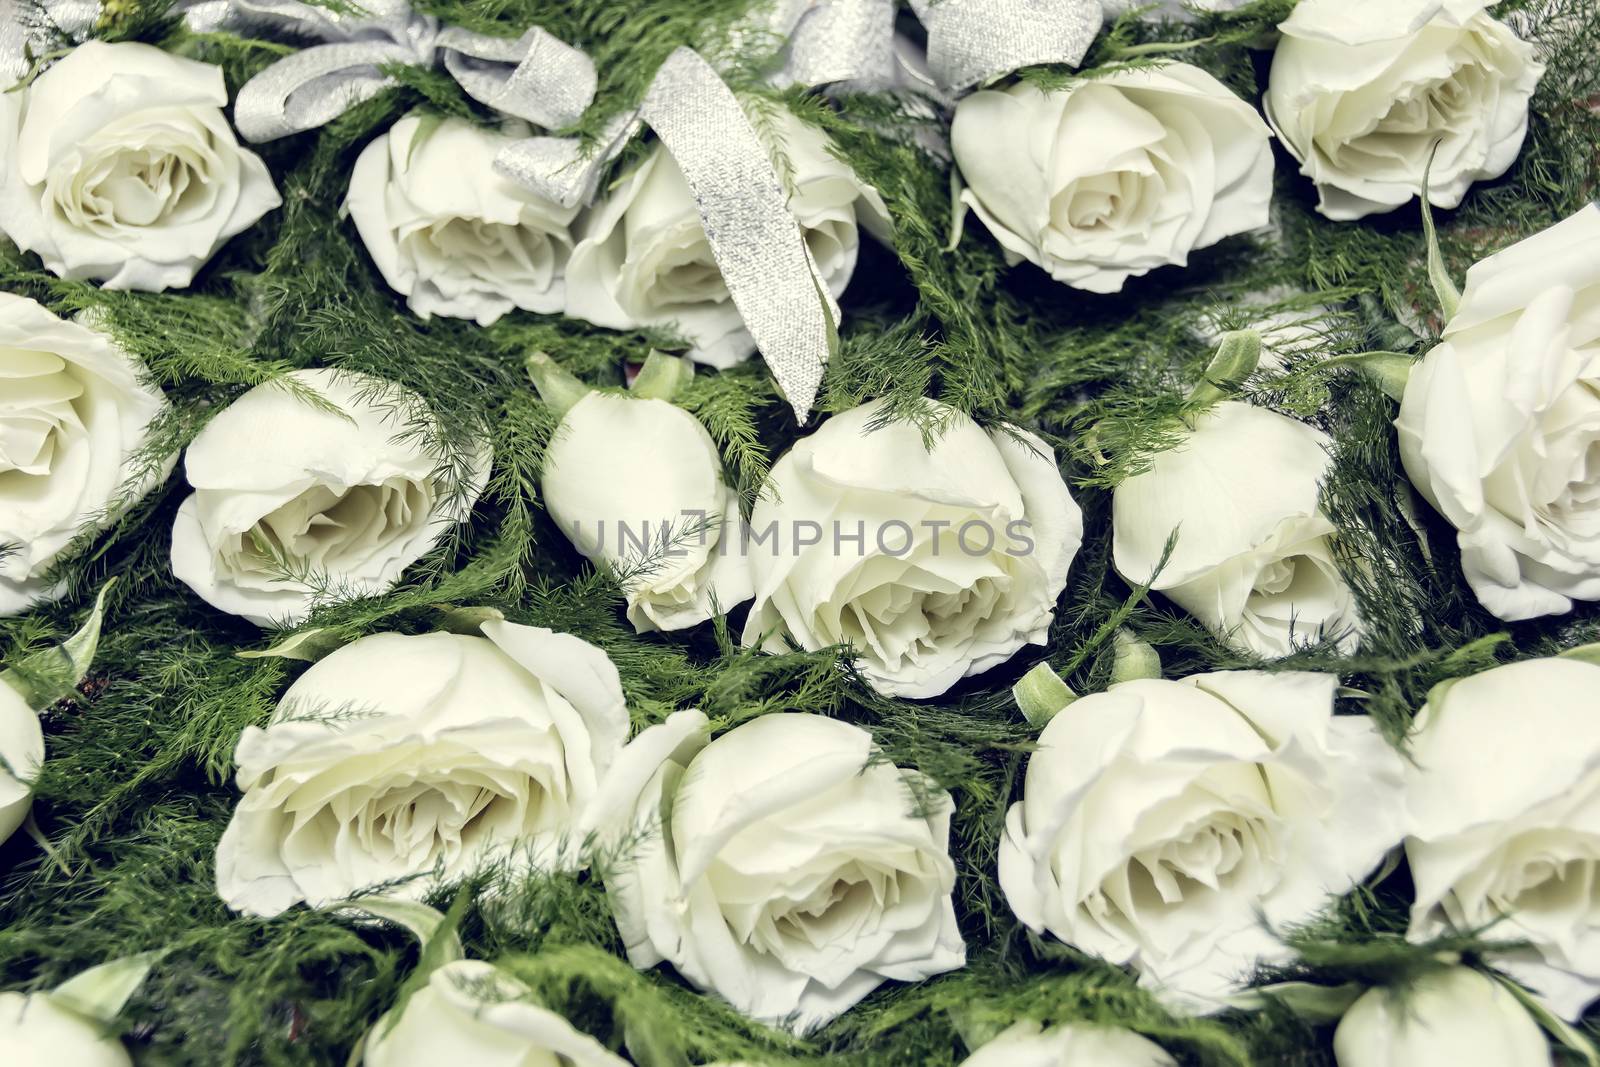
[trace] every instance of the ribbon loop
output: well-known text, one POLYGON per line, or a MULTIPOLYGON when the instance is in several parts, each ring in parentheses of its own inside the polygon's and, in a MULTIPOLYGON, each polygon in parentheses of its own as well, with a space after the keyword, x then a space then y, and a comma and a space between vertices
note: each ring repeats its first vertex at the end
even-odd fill
POLYGON ((576 123, 593 100, 599 82, 593 63, 585 53, 567 44, 538 27, 531 27, 519 39, 498 38, 456 28, 446 28, 436 38, 447 70, 469 95, 490 107, 547 128, 559 129, 576 123))
POLYGON ((800 0, 779 7, 768 20, 767 30, 787 39, 783 79, 807 87, 846 83, 863 90, 889 89, 899 87, 894 0, 800 0))
POLYGON ((296 0, 202 0, 185 8, 185 23, 196 32, 271 30, 321 42, 278 61, 242 86, 235 106, 235 124, 246 139, 259 143, 320 126, 396 83, 381 70, 387 65, 430 66, 440 62, 468 95, 494 109, 541 126, 558 128, 574 124, 594 99, 598 78, 589 56, 534 26, 514 40, 451 27, 441 29, 435 18, 413 12, 403 0, 365 0, 361 14, 340 13, 296 0))
POLYGON ((912 7, 928 31, 928 63, 937 81, 948 90, 961 91, 1027 66, 1056 63, 1076 66, 1082 61, 1102 24, 1102 9, 1097 0, 911 0, 912 7))
POLYGON ((354 43, 321 45, 284 57, 242 86, 235 101, 234 122, 241 135, 251 142, 264 142, 324 125, 350 108, 395 85, 394 79, 382 73, 381 65, 415 63, 415 52, 405 44, 368 41, 354 43))

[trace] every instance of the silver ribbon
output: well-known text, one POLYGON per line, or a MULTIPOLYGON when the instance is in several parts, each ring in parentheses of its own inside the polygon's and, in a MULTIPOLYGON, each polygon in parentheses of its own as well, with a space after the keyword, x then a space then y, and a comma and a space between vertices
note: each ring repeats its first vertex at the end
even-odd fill
POLYGON ((836 339, 837 307, 820 278, 768 152, 735 97, 713 68, 694 50, 681 46, 664 62, 652 81, 640 112, 677 163, 693 195, 707 240, 734 303, 800 423, 806 422, 836 339))
POLYGON ((99 0, 0 0, 0 84, 0 91, 7 89, 29 73, 35 60, 59 45, 62 38, 80 40, 93 28, 99 16, 99 0))
POLYGON ((680 46, 659 68, 638 111, 616 115, 591 150, 575 139, 537 137, 510 144, 496 157, 495 170, 568 207, 593 196, 600 175, 644 124, 649 124, 676 162, 694 198, 707 241, 733 301, 782 392, 803 424, 809 415, 835 340, 839 309, 821 280, 769 154, 736 98, 712 66, 694 50, 680 46))
POLYGON ((928 41, 926 65, 908 40, 895 34, 896 0, 781 0, 776 6, 736 28, 731 41, 735 51, 761 34, 787 40, 780 82, 810 86, 837 84, 864 90, 911 89, 938 99, 1031 64, 1060 63, 1075 66, 1082 61, 1102 22, 1099 0, 910 0, 911 7, 926 29, 928 41))
POLYGON ((1027 66, 1042 64, 1079 65, 1103 23, 1100 0, 909 0, 928 32, 928 63, 935 79, 946 89, 958 92, 1027 66))
POLYGON ((434 17, 415 13, 404 0, 363 0, 360 14, 347 14, 293 0, 205 0, 185 6, 185 22, 194 32, 275 32, 323 42, 281 59, 243 85, 235 103, 235 125, 250 142, 266 141, 320 126, 396 83, 381 70, 388 65, 431 66, 440 61, 467 94, 491 108, 544 127, 558 128, 574 124, 593 100, 598 80, 588 55, 534 26, 517 39, 494 37, 454 27, 441 27, 434 17))

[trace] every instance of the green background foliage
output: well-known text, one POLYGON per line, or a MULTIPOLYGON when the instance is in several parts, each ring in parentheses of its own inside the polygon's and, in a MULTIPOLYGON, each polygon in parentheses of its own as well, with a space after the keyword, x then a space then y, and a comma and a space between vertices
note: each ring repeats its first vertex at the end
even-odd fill
MULTIPOLYGON (((1011 269, 975 219, 952 252, 950 172, 907 140, 918 124, 887 97, 820 98, 760 89, 755 56, 735 86, 786 105, 833 133, 845 158, 885 196, 896 223, 895 249, 868 246, 843 304, 842 351, 828 371, 820 407, 833 412, 881 395, 906 419, 931 395, 986 422, 1017 420, 1047 437, 1085 513, 1086 533, 1048 642, 932 702, 889 701, 861 685, 837 650, 773 657, 741 650, 721 623, 670 636, 632 634, 614 581, 582 561, 543 513, 536 490, 544 445, 556 423, 523 374, 525 354, 541 349, 593 384, 620 385, 625 363, 680 341, 517 312, 491 327, 411 316, 375 271, 339 206, 358 151, 404 113, 421 106, 488 121, 445 76, 400 70, 402 85, 318 130, 262 148, 286 203, 218 255, 187 292, 111 293, 44 273, 35 257, 0 247, 0 285, 66 314, 93 309, 174 401, 145 460, 155 465, 183 448, 210 416, 247 388, 307 365, 359 369, 406 385, 428 400, 458 453, 480 432, 494 441, 495 473, 471 523, 383 596, 323 606, 308 623, 343 637, 438 627, 437 605, 484 605, 594 641, 617 661, 638 727, 698 705, 723 729, 755 715, 805 709, 869 728, 887 757, 925 772, 954 793, 957 908, 971 954, 968 968, 910 988, 890 983, 822 1032, 801 1041, 747 1022, 662 969, 639 975, 627 964, 595 878, 518 876, 490 902, 473 883, 460 927, 470 954, 503 962, 581 1026, 648 1065, 744 1057, 774 1063, 951 1064, 1013 1017, 1118 1021, 1160 1040, 1187 1064, 1331 1064, 1327 1034, 1280 1011, 1192 1020, 1171 1017, 1125 973, 1029 935, 1012 917, 994 879, 996 844, 1033 735, 1008 694, 1021 672, 1047 659, 1080 694, 1105 687, 1119 624, 1157 647, 1168 675, 1254 665, 1161 598, 1142 598, 1110 569, 1109 490, 1161 445, 1211 354, 1211 335, 1288 311, 1316 326, 1315 339, 1245 385, 1248 398, 1323 426, 1337 444, 1326 500, 1346 553, 1369 635, 1355 656, 1316 646, 1266 667, 1336 670, 1355 693, 1340 710, 1370 712, 1398 742, 1431 685, 1487 666, 1600 639, 1600 608, 1508 627, 1481 610, 1461 578, 1452 532, 1408 489, 1394 445, 1392 400, 1349 370, 1318 367, 1327 356, 1370 349, 1423 352, 1442 326, 1427 285, 1420 217, 1414 206, 1355 224, 1324 221, 1294 163, 1279 149, 1274 239, 1235 237, 1104 297, 1068 289, 1026 264, 1011 269)), ((230 915, 213 893, 213 851, 235 801, 230 754, 243 727, 264 722, 301 663, 236 656, 282 638, 208 608, 170 576, 168 531, 186 488, 180 467, 158 492, 79 546, 58 571, 70 591, 60 603, 0 622, 0 652, 7 662, 69 634, 102 583, 117 575, 98 659, 80 694, 43 715, 50 758, 37 784, 36 814, 49 854, 21 833, 0 851, 0 987, 46 988, 99 961, 157 947, 169 950, 124 1017, 129 1046, 147 1064, 337 1064, 398 993, 418 955, 406 934, 299 907, 269 922, 230 915)), ((1548 62, 1522 155, 1505 179, 1475 186, 1460 209, 1438 214, 1445 261, 1458 279, 1472 261, 1566 216, 1594 197, 1600 174, 1600 20, 1590 0, 1513 0, 1496 11, 1538 42, 1548 62)), ((743 0, 426 0, 419 7, 466 27, 510 35, 535 22, 595 57, 602 89, 583 130, 638 100, 661 58, 683 42, 714 50, 743 0)), ((1402 975, 1418 954, 1402 944, 1408 879, 1402 865, 1293 936, 1305 955, 1294 975, 1328 982, 1402 975)), ((1292 0, 1266 0, 1186 25, 1124 19, 1104 32, 1089 62, 1151 61, 1150 43, 1199 41, 1181 53, 1254 101, 1265 78, 1273 30, 1292 0)), ((722 448, 729 479, 753 502, 768 465, 800 432, 758 359, 727 372, 699 374, 682 400, 722 448)), ((280 44, 186 34, 154 3, 120 0, 95 32, 111 39, 141 39, 224 66, 231 90, 286 50, 280 44)), ((1072 72, 1044 69, 1023 76, 1060 85, 1072 72)))

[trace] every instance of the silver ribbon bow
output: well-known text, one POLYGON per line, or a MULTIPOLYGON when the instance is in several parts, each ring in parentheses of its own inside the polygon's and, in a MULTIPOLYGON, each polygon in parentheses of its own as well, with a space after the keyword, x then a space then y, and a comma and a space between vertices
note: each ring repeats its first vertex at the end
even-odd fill
POLYGON ((593 100, 598 80, 588 55, 534 26, 517 39, 494 37, 454 27, 441 27, 434 17, 415 13, 404 0, 363 0, 360 14, 349 14, 292 0, 205 0, 187 5, 183 14, 189 28, 197 32, 274 32, 323 42, 284 57, 243 85, 235 103, 235 125, 246 139, 260 143, 319 126, 395 84, 381 69, 389 65, 430 66, 440 61, 468 95, 493 109, 551 129, 574 124, 593 100))
POLYGON ((94 27, 99 15, 99 0, 0 0, 0 83, 1 92, 29 73, 33 60, 55 47, 63 37, 76 40, 86 35, 94 27))

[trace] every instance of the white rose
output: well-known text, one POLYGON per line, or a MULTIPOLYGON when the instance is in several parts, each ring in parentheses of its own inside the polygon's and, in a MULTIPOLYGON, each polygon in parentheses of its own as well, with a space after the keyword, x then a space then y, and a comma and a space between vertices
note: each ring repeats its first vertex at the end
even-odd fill
POLYGON ((1396 424, 1401 455, 1412 482, 1457 530, 1464 574, 1481 604, 1500 618, 1512 621, 1570 611, 1574 600, 1600 600, 1600 255, 1600 207, 1589 205, 1571 217, 1478 263, 1469 271, 1461 303, 1438 344, 1412 369, 1396 424))
POLYGON ((929 450, 918 427, 903 421, 877 426, 883 403, 876 401, 831 417, 774 465, 768 488, 755 510, 745 548, 754 576, 755 600, 744 631, 743 642, 780 653, 792 645, 811 651, 850 642, 865 678, 882 693, 910 697, 937 697, 961 678, 996 667, 1027 643, 1043 644, 1070 564, 1082 541, 1082 515, 1062 479, 1049 446, 1027 431, 983 430, 971 419, 940 404, 929 404, 947 427, 929 450))
POLYGON ((1061 1024, 1044 1028, 1037 1022, 1026 1020, 1015 1024, 981 1046, 962 1063, 961 1067, 1176 1067, 1176 1061, 1159 1046, 1132 1031, 1120 1028, 1077 1023, 1061 1024))
POLYGON ((25 994, 7 991, 0 993, 0 1063, 13 1067, 132 1067, 133 1061, 119 1040, 105 1035, 105 1023, 76 1012, 47 993, 25 994))
POLYGON ((1119 70, 1049 93, 1021 81, 1005 89, 977 91, 958 102, 952 128, 952 146, 966 186, 960 202, 974 209, 1013 262, 1026 258, 1070 286, 1103 293, 1119 291, 1127 279, 1168 264, 1185 265, 1190 251, 1267 224, 1272 186, 1271 134, 1257 112, 1212 76, 1189 64, 1175 63, 1157 69, 1119 70))
POLYGON ((626 738, 629 719, 618 675, 604 652, 573 636, 507 622, 487 622, 480 637, 446 633, 367 636, 314 663, 287 691, 268 727, 245 729, 235 752, 241 798, 217 849, 218 892, 230 908, 272 916, 303 900, 317 907, 392 880, 409 879, 397 892, 418 897, 435 885, 429 874, 448 881, 503 859, 538 867, 571 866, 580 841, 572 832, 626 738))
POLYGON ((565 1018, 537 1004, 530 990, 513 976, 485 961, 455 960, 430 972, 427 984, 407 997, 397 1016, 386 1014, 372 1029, 365 1042, 363 1067, 435 1067, 446 1062, 474 1067, 627 1067, 627 1062, 605 1048, 591 1036, 578 1031, 565 1018))
POLYGON ((1018 918, 1033 931, 1047 931, 1080 950, 1139 970, 1141 982, 1184 1007, 1215 1011, 1258 962, 1286 960, 1288 951, 1269 930, 1308 920, 1334 895, 1351 889, 1401 837, 1401 760, 1365 716, 1334 716, 1332 704, 1339 680, 1330 674, 1243 671, 1125 682, 1069 704, 1049 721, 1028 764, 1022 800, 1010 808, 999 854, 999 882, 1018 918))
POLYGON ((0 616, 15 614, 56 593, 44 574, 82 529, 108 521, 107 511, 132 504, 166 478, 177 457, 151 470, 139 459, 153 421, 168 409, 162 393, 142 382, 135 362, 106 336, 77 323, 62 320, 31 299, 0 292, 0 428, 0 616))
POLYGON ((65 278, 103 280, 105 288, 156 290, 185 286, 228 238, 242 232, 281 202, 267 169, 257 155, 240 147, 221 110, 228 102, 221 68, 175 56, 145 44, 90 41, 78 46, 24 89, 4 94, 0 109, 0 227, 21 249, 38 253, 49 270, 65 278))
POLYGON ((1274 54, 1264 104, 1269 121, 1290 153, 1302 163, 1301 173, 1315 181, 1320 199, 1318 210, 1331 219, 1350 220, 1393 209, 1419 195, 1431 153, 1428 194, 1434 206, 1455 207, 1473 182, 1501 176, 1515 160, 1527 130, 1529 100, 1543 71, 1531 46, 1485 12, 1490 0, 1302 0, 1279 28, 1282 36, 1274 54))
POLYGON ((1549 1045, 1539 1026, 1504 985, 1476 970, 1458 965, 1429 972, 1401 989, 1374 988, 1366 992, 1346 1011, 1335 1032, 1333 1044, 1337 1067, 1462 1067, 1476 1063, 1498 1067, 1553 1067, 1549 1045))
POLYGON ((706 743, 706 718, 689 710, 641 733, 619 759, 596 808, 604 845, 619 850, 604 879, 629 960, 641 970, 669 960, 693 985, 714 991, 750 1017, 807 1031, 839 1015, 886 980, 915 981, 961 966, 966 959, 951 900, 956 872, 947 850, 952 807, 948 795, 875 758, 869 733, 840 721, 803 713, 764 715, 706 743))
POLYGON ((1496 957, 1496 965, 1543 996, 1561 1015, 1573 1020, 1600 992, 1600 894, 1594 887, 1600 862, 1600 666, 1576 659, 1552 658, 1518 662, 1437 686, 1420 712, 1410 746, 1407 789, 1411 820, 1406 847, 1416 891, 1410 934, 1421 941, 1448 931, 1479 932, 1498 940, 1528 942, 1529 949, 1496 957))
MULTIPOLYGON (((579 222, 580 241, 573 250, 567 273, 568 314, 607 328, 670 327, 692 342, 691 359, 724 368, 745 360, 756 349, 713 258, 688 185, 672 156, 658 143, 644 161, 624 179, 579 222)), ((887 211, 877 191, 863 184, 849 167, 833 155, 833 145, 824 133, 781 110, 757 129, 764 135, 775 134, 781 143, 767 147, 786 158, 790 210, 799 223, 822 284, 837 298, 845 291, 857 262, 860 226, 886 240, 889 226, 887 211)))
POLYGON ((565 303, 565 271, 573 240, 569 229, 578 208, 562 208, 500 176, 491 169, 496 152, 514 138, 450 117, 431 127, 419 116, 408 116, 366 146, 355 164, 345 205, 376 265, 392 289, 405 295, 412 310, 424 319, 434 314, 471 319, 486 327, 514 308, 548 314, 561 311, 565 303))
POLYGON ((1328 437, 1317 429, 1271 411, 1227 400, 1200 415, 1181 444, 1156 456, 1150 469, 1122 482, 1113 494, 1114 560, 1118 571, 1129 583, 1145 583, 1155 572, 1170 534, 1179 531, 1174 550, 1152 586, 1242 649, 1267 658, 1288 655, 1296 644, 1332 637, 1348 650, 1360 635, 1353 596, 1336 566, 1329 538, 1336 530, 1319 506, 1319 485, 1331 463, 1328 437))
POLYGON ((407 424, 407 414, 420 412, 420 400, 399 387, 361 374, 322 369, 296 371, 287 376, 298 388, 319 394, 322 405, 296 393, 282 381, 254 387, 214 417, 188 447, 184 468, 194 492, 180 507, 172 533, 173 572, 211 605, 264 626, 304 619, 324 587, 339 596, 382 594, 454 524, 466 519, 481 490, 490 460, 486 450, 475 458, 458 485, 442 475, 448 459, 407 424))
POLYGON ((752 595, 749 568, 736 542, 740 515, 737 495, 723 481, 720 455, 710 436, 694 416, 665 400, 590 392, 566 412, 546 452, 540 490, 550 515, 579 551, 617 566, 626 592, 629 618, 638 632, 681 629, 711 619, 714 609, 722 613, 752 595))
POLYGON ((45 747, 41 726, 36 712, 15 689, 0 679, 0 844, 9 838, 26 819, 31 809, 32 782, 44 765, 45 747))

